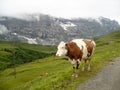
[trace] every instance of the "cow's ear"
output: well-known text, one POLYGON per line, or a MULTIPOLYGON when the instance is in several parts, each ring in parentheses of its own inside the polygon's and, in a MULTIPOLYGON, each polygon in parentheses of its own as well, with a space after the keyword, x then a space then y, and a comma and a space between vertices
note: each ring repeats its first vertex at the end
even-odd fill
POLYGON ((68 51, 70 48, 70 47, 69 43, 67 43, 66 42, 65 47, 68 51))
POLYGON ((66 49, 68 49, 68 43, 66 43, 65 46, 66 49))

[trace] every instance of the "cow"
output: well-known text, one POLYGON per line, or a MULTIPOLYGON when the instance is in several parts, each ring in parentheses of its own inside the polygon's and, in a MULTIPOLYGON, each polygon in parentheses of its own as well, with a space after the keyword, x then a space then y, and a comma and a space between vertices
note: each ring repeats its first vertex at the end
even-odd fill
POLYGON ((83 61, 84 59, 84 65, 83 63, 82 71, 84 71, 86 62, 88 61, 88 71, 90 71, 90 62, 95 48, 96 44, 93 40, 89 39, 75 39, 71 41, 66 43, 63 41, 60 42, 57 48, 58 48, 57 53, 56 51, 56 56, 67 56, 68 60, 70 61, 73 66, 74 70, 72 76, 78 77, 78 73, 77 72, 79 65, 82 59, 83 61))

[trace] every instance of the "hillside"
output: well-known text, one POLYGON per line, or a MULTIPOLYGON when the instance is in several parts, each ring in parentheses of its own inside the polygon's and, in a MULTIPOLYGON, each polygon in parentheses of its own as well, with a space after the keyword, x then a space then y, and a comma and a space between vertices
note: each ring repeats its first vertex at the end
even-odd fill
MULTIPOLYGON (((91 72, 86 72, 88 71, 82 72, 81 70, 81 66, 79 69, 80 76, 77 78, 71 76, 72 72, 73 69, 71 64, 67 61, 62 58, 64 57, 59 58, 52 56, 40 59, 37 60, 32 62, 23 64, 16 67, 16 79, 15 77, 14 68, 9 68, 5 70, 0 73, 0 89, 3 90, 43 90, 75 90, 75 89, 78 84, 83 82, 91 78, 98 72, 113 59, 116 57, 118 57, 120 52, 120 30, 119 30, 98 38, 96 38, 97 47, 96 48, 95 53, 92 60, 92 68, 91 72)), ((37 46, 31 45, 27 48, 34 50, 36 50, 37 46)), ((50 50, 48 46, 47 48, 47 52, 51 51, 51 48, 50 50)), ((56 49, 52 50, 54 51, 55 50, 56 52, 56 49)), ((40 50, 41 46, 38 50, 40 50)), ((25 46, 24 44, 23 46, 25 46)), ((10 45, 9 47, 11 47, 10 45)))
POLYGON ((107 34, 109 35, 101 36, 100 38, 96 39, 96 41, 99 45, 101 43, 99 42, 108 44, 118 42, 119 44, 120 40, 120 30, 117 31, 114 31, 114 32, 107 34))
POLYGON ((33 44, 50 45, 54 45, 58 44, 61 40, 68 41, 74 38, 95 38, 93 37, 104 35, 115 30, 120 29, 120 26, 118 22, 114 20, 109 20, 111 19, 103 17, 93 18, 80 18, 70 19, 58 18, 47 15, 37 14, 33 14, 31 15, 25 15, 22 17, 21 15, 21 18, 9 17, 0 17, 0 40, 13 41, 25 42, 28 43, 33 44))
POLYGON ((45 46, 28 44, 16 42, 12 42, 0 41, 0 70, 3 70, 9 67, 13 67, 15 63, 16 65, 23 64, 29 62, 34 61, 38 59, 40 59, 51 56, 52 55, 55 53, 55 47, 53 46, 45 46), (51 50, 53 51, 50 51, 51 50))

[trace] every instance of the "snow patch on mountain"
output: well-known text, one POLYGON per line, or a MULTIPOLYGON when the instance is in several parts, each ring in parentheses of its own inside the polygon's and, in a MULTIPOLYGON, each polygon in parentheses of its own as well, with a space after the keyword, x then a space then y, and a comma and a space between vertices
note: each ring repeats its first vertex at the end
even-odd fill
POLYGON ((17 37, 21 37, 27 40, 29 44, 38 44, 36 40, 36 38, 30 38, 23 36, 19 36, 17 37))
POLYGON ((25 37, 23 38, 27 39, 29 44, 38 44, 35 37, 34 39, 32 38, 25 37))
POLYGON ((68 23, 60 23, 60 26, 65 30, 69 30, 66 28, 71 27, 75 27, 76 25, 70 22, 66 22, 68 23))
POLYGON ((89 18, 87 19, 89 22, 93 22, 94 21, 100 24, 101 25, 103 25, 102 20, 101 22, 102 18, 89 18))
POLYGON ((100 18, 96 18, 95 21, 99 23, 100 25, 104 25, 103 24, 100 18))
POLYGON ((18 38, 22 38, 26 39, 29 44, 38 44, 36 38, 30 38, 23 36, 19 35, 16 33, 11 33, 14 35, 20 37, 18 38))
POLYGON ((0 34, 4 34, 9 32, 8 31, 6 27, 4 25, 0 25, 0 34))

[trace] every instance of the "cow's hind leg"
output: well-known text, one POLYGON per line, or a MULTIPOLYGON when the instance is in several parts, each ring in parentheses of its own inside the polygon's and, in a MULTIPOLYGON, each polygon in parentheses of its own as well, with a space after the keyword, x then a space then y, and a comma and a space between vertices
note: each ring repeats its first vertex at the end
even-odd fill
POLYGON ((91 59, 85 59, 82 67, 82 71, 85 71, 86 64, 88 61, 88 65, 87 70, 90 71, 91 67, 91 59))
POLYGON ((89 59, 88 62, 88 71, 90 71, 91 67, 91 59, 89 59))
POLYGON ((85 67, 86 65, 87 59, 84 59, 84 62, 82 67, 82 71, 85 71, 85 67))

